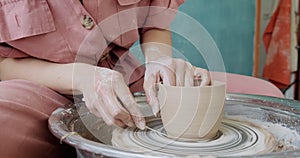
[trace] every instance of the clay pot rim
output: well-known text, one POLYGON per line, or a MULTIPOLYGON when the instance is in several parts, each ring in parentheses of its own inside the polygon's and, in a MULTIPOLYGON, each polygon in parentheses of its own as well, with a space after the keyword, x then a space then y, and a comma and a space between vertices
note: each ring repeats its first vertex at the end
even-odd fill
POLYGON ((166 88, 181 89, 200 89, 198 88, 203 89, 205 89, 217 87, 221 87, 226 85, 225 82, 223 82, 219 81, 215 80, 210 81, 213 83, 211 85, 203 86, 195 86, 187 87, 179 86, 175 86, 165 85, 161 83, 158 83, 156 84, 162 86, 166 88))

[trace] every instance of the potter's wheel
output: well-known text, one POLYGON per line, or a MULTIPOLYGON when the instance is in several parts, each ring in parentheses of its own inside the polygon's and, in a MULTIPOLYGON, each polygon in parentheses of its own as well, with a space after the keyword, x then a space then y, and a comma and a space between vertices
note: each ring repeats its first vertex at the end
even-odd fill
POLYGON ((224 119, 217 136, 210 140, 183 140, 174 138, 170 138, 167 136, 160 119, 156 118, 147 119, 147 125, 152 130, 139 130, 135 128, 127 128, 125 129, 117 128, 113 131, 112 140, 112 144, 117 147, 126 150, 138 152, 156 152, 162 154, 173 154, 185 156, 186 155, 224 155, 228 156, 239 155, 252 155, 260 153, 269 153, 273 151, 277 144, 275 139, 271 133, 253 124, 248 122, 230 119, 224 119))
MULTIPOLYGON (((285 157, 299 157, 300 153, 300 103, 297 101, 285 99, 253 95, 229 94, 226 99, 225 112, 225 118, 222 122, 222 126, 218 136, 213 140, 203 143, 190 141, 188 142, 179 140, 175 141, 164 136, 159 133, 150 130, 146 131, 142 131, 135 129, 128 129, 124 130, 111 128, 104 124, 102 120, 97 118, 89 113, 80 103, 73 105, 67 109, 58 109, 53 112, 49 120, 49 128, 56 137, 76 148, 78 152, 79 157, 148 157, 164 157, 206 155, 212 155, 220 157, 234 157, 238 156, 249 157, 266 157, 270 158, 285 157), (113 132, 118 135, 120 139, 113 139, 114 147, 111 143, 113 132), (261 146, 261 142, 270 143, 269 145, 261 146), (121 144, 125 139, 131 139, 126 143, 121 144), (251 150, 256 152, 251 153, 251 150), (219 145, 212 144, 217 143, 219 145)), ((163 133, 164 132, 159 119, 149 119, 148 126, 163 133)))

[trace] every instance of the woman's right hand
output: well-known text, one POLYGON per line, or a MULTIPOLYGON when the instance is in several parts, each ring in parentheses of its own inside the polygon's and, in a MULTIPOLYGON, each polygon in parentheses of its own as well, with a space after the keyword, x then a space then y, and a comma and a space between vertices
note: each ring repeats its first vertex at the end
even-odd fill
POLYGON ((98 67, 82 63, 59 64, 33 58, 22 58, 18 59, 8 58, 0 58, 0 80, 21 79, 28 80, 48 87, 62 94, 68 94, 66 95, 82 93, 84 97, 87 106, 90 112, 103 119, 108 125, 116 125, 122 127, 135 125, 141 129, 145 129, 145 121, 141 113, 138 108, 138 105, 135 101, 123 79, 123 76, 118 72, 105 68, 98 67), (10 68, 14 67, 14 69, 10 68))
POLYGON ((79 76, 75 76, 75 80, 77 77, 81 79, 79 79, 79 89, 83 94, 86 105, 90 112, 97 116, 102 118, 108 125, 115 125, 123 128, 127 126, 131 127, 136 126, 141 129, 145 129, 145 121, 143 116, 139 109, 137 104, 123 78, 122 74, 116 71, 110 69, 99 67, 94 67, 92 71, 89 72, 84 70, 74 69, 75 75, 79 75, 79 76))

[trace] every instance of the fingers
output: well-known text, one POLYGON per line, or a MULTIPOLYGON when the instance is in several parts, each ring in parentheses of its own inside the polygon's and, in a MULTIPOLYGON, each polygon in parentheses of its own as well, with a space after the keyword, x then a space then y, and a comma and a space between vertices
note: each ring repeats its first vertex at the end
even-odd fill
POLYGON ((143 85, 147 99, 147 101, 150 105, 155 116, 158 114, 159 110, 159 102, 156 93, 157 92, 156 88, 156 84, 160 82, 161 79, 163 83, 163 84, 172 86, 176 85, 176 77, 172 60, 169 58, 165 57, 155 61, 154 61, 147 63, 146 68, 144 83, 144 85, 143 85))
POLYGON ((110 86, 108 85, 102 85, 101 88, 98 82, 98 87, 96 92, 97 94, 97 98, 98 104, 93 106, 97 109, 98 112, 106 123, 106 124, 111 125, 120 126, 118 127, 123 127, 132 125, 132 123, 130 123, 130 117, 121 106, 119 102, 116 99, 110 86))
POLYGON ((155 84, 160 81, 159 80, 157 76, 157 72, 155 73, 150 73, 150 74, 146 72, 145 76, 144 83, 143 87, 145 92, 148 104, 150 105, 155 116, 159 111, 159 102, 156 96, 156 88, 155 84))
POLYGON ((97 110, 101 117, 107 125, 112 125, 117 126, 123 128, 127 127, 126 126, 126 124, 122 122, 118 119, 114 119, 117 117, 115 117, 112 115, 111 115, 109 111, 106 107, 104 103, 100 104, 99 103, 96 107, 97 110))
POLYGON ((181 59, 174 59, 175 61, 176 68, 174 73, 176 76, 176 86, 185 86, 185 79, 186 77, 185 78, 186 71, 185 73, 186 67, 185 62, 181 62, 184 60, 181 61, 181 59))
POLYGON ((135 125, 141 129, 145 129, 145 121, 141 113, 138 108, 138 104, 135 101, 123 79, 123 77, 120 73, 110 70, 102 69, 97 71, 95 84, 94 88, 88 88, 88 90, 85 90, 84 96, 86 100, 86 104, 88 108, 91 112, 97 116, 102 118, 106 124, 118 126, 123 128, 127 126, 132 127, 135 125))
POLYGON ((193 67, 189 67, 186 71, 185 75, 185 79, 184 82, 185 80, 184 86, 189 87, 194 86, 194 76, 193 78, 194 74, 194 68, 193 67))
POLYGON ((144 77, 150 76, 150 74, 156 76, 156 80, 157 79, 155 83, 157 83, 162 79, 163 84, 171 86, 175 86, 176 84, 176 80, 175 65, 172 58, 168 57, 162 57, 156 61, 152 61, 146 64, 146 76, 144 77))
POLYGON ((103 106, 106 108, 109 115, 108 117, 112 117, 113 121, 114 120, 113 124, 115 124, 119 121, 127 125, 128 126, 133 127, 133 123, 134 124, 130 115, 122 106, 120 102, 118 101, 113 89, 108 89, 103 87, 104 90, 99 91, 99 97, 101 97, 105 105, 103 106))
POLYGON ((186 86, 188 87, 193 86, 194 69, 192 65, 188 62, 187 62, 182 59, 174 59, 175 66, 175 72, 174 72, 176 75, 176 86, 186 86))
POLYGON ((129 89, 125 83, 121 83, 117 86, 119 87, 114 89, 116 90, 115 92, 120 100, 123 104, 123 105, 131 115, 130 115, 132 120, 133 120, 135 125, 139 128, 141 129, 145 129, 145 120, 142 114, 138 108, 138 104, 135 101, 132 95, 131 94, 129 89))
POLYGON ((210 85, 211 83, 211 79, 210 74, 208 71, 208 70, 192 66, 190 63, 185 61, 181 59, 174 59, 175 65, 176 65, 175 69, 176 77, 176 86, 187 86, 185 87, 192 86, 203 86, 210 85), (201 82, 198 84, 193 84, 196 82, 201 82))
POLYGON ((189 62, 185 62, 186 67, 185 72, 184 79, 185 77, 184 82, 184 86, 189 87, 193 86, 194 84, 194 68, 189 62))
POLYGON ((201 81, 200 86, 204 86, 209 85, 211 84, 211 80, 210 73, 209 74, 208 70, 196 67, 194 73, 195 78, 198 80, 200 79, 201 81))
POLYGON ((158 82, 156 78, 157 78, 157 76, 163 80, 163 84, 171 86, 194 86, 194 83, 195 80, 198 84, 195 85, 200 86, 210 85, 211 81, 211 79, 209 73, 206 69, 198 68, 193 66, 188 62, 182 59, 176 59, 164 58, 155 62, 151 62, 151 64, 147 65, 146 72, 150 78, 148 78, 146 74, 144 87, 145 88, 147 97, 152 97, 156 98, 156 95, 155 97, 150 95, 150 93, 155 94, 155 93, 151 92, 156 90, 154 88, 150 88, 153 84, 158 82), (155 69, 154 71, 150 69, 155 69))
POLYGON ((89 110, 92 114, 96 115, 96 116, 101 118, 103 116, 101 116, 96 108, 96 105, 99 104, 96 98, 97 97, 90 98, 89 95, 85 95, 84 93, 85 99, 85 104, 89 110))
POLYGON ((173 69, 166 68, 159 71, 160 72, 159 74, 162 79, 163 83, 164 84, 170 86, 175 86, 176 84, 176 74, 174 69, 173 69))
POLYGON ((101 98, 99 98, 96 96, 94 96, 92 97, 86 94, 84 94, 86 99, 85 100, 86 105, 90 112, 96 116, 103 119, 104 122, 109 125, 115 125, 123 128, 125 125, 125 124, 117 122, 115 122, 111 116, 110 116, 108 111, 107 111, 101 98))

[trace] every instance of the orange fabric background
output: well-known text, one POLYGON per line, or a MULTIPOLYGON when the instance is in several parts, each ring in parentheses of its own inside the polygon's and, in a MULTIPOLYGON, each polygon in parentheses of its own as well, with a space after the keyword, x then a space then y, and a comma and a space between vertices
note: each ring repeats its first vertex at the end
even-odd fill
POLYGON ((263 36, 263 41, 267 51, 266 60, 263 72, 263 77, 272 81, 274 81, 284 85, 290 85, 290 76, 291 70, 290 66, 291 46, 291 34, 290 36, 291 28, 291 0, 280 0, 279 4, 270 21, 267 26, 263 36))

